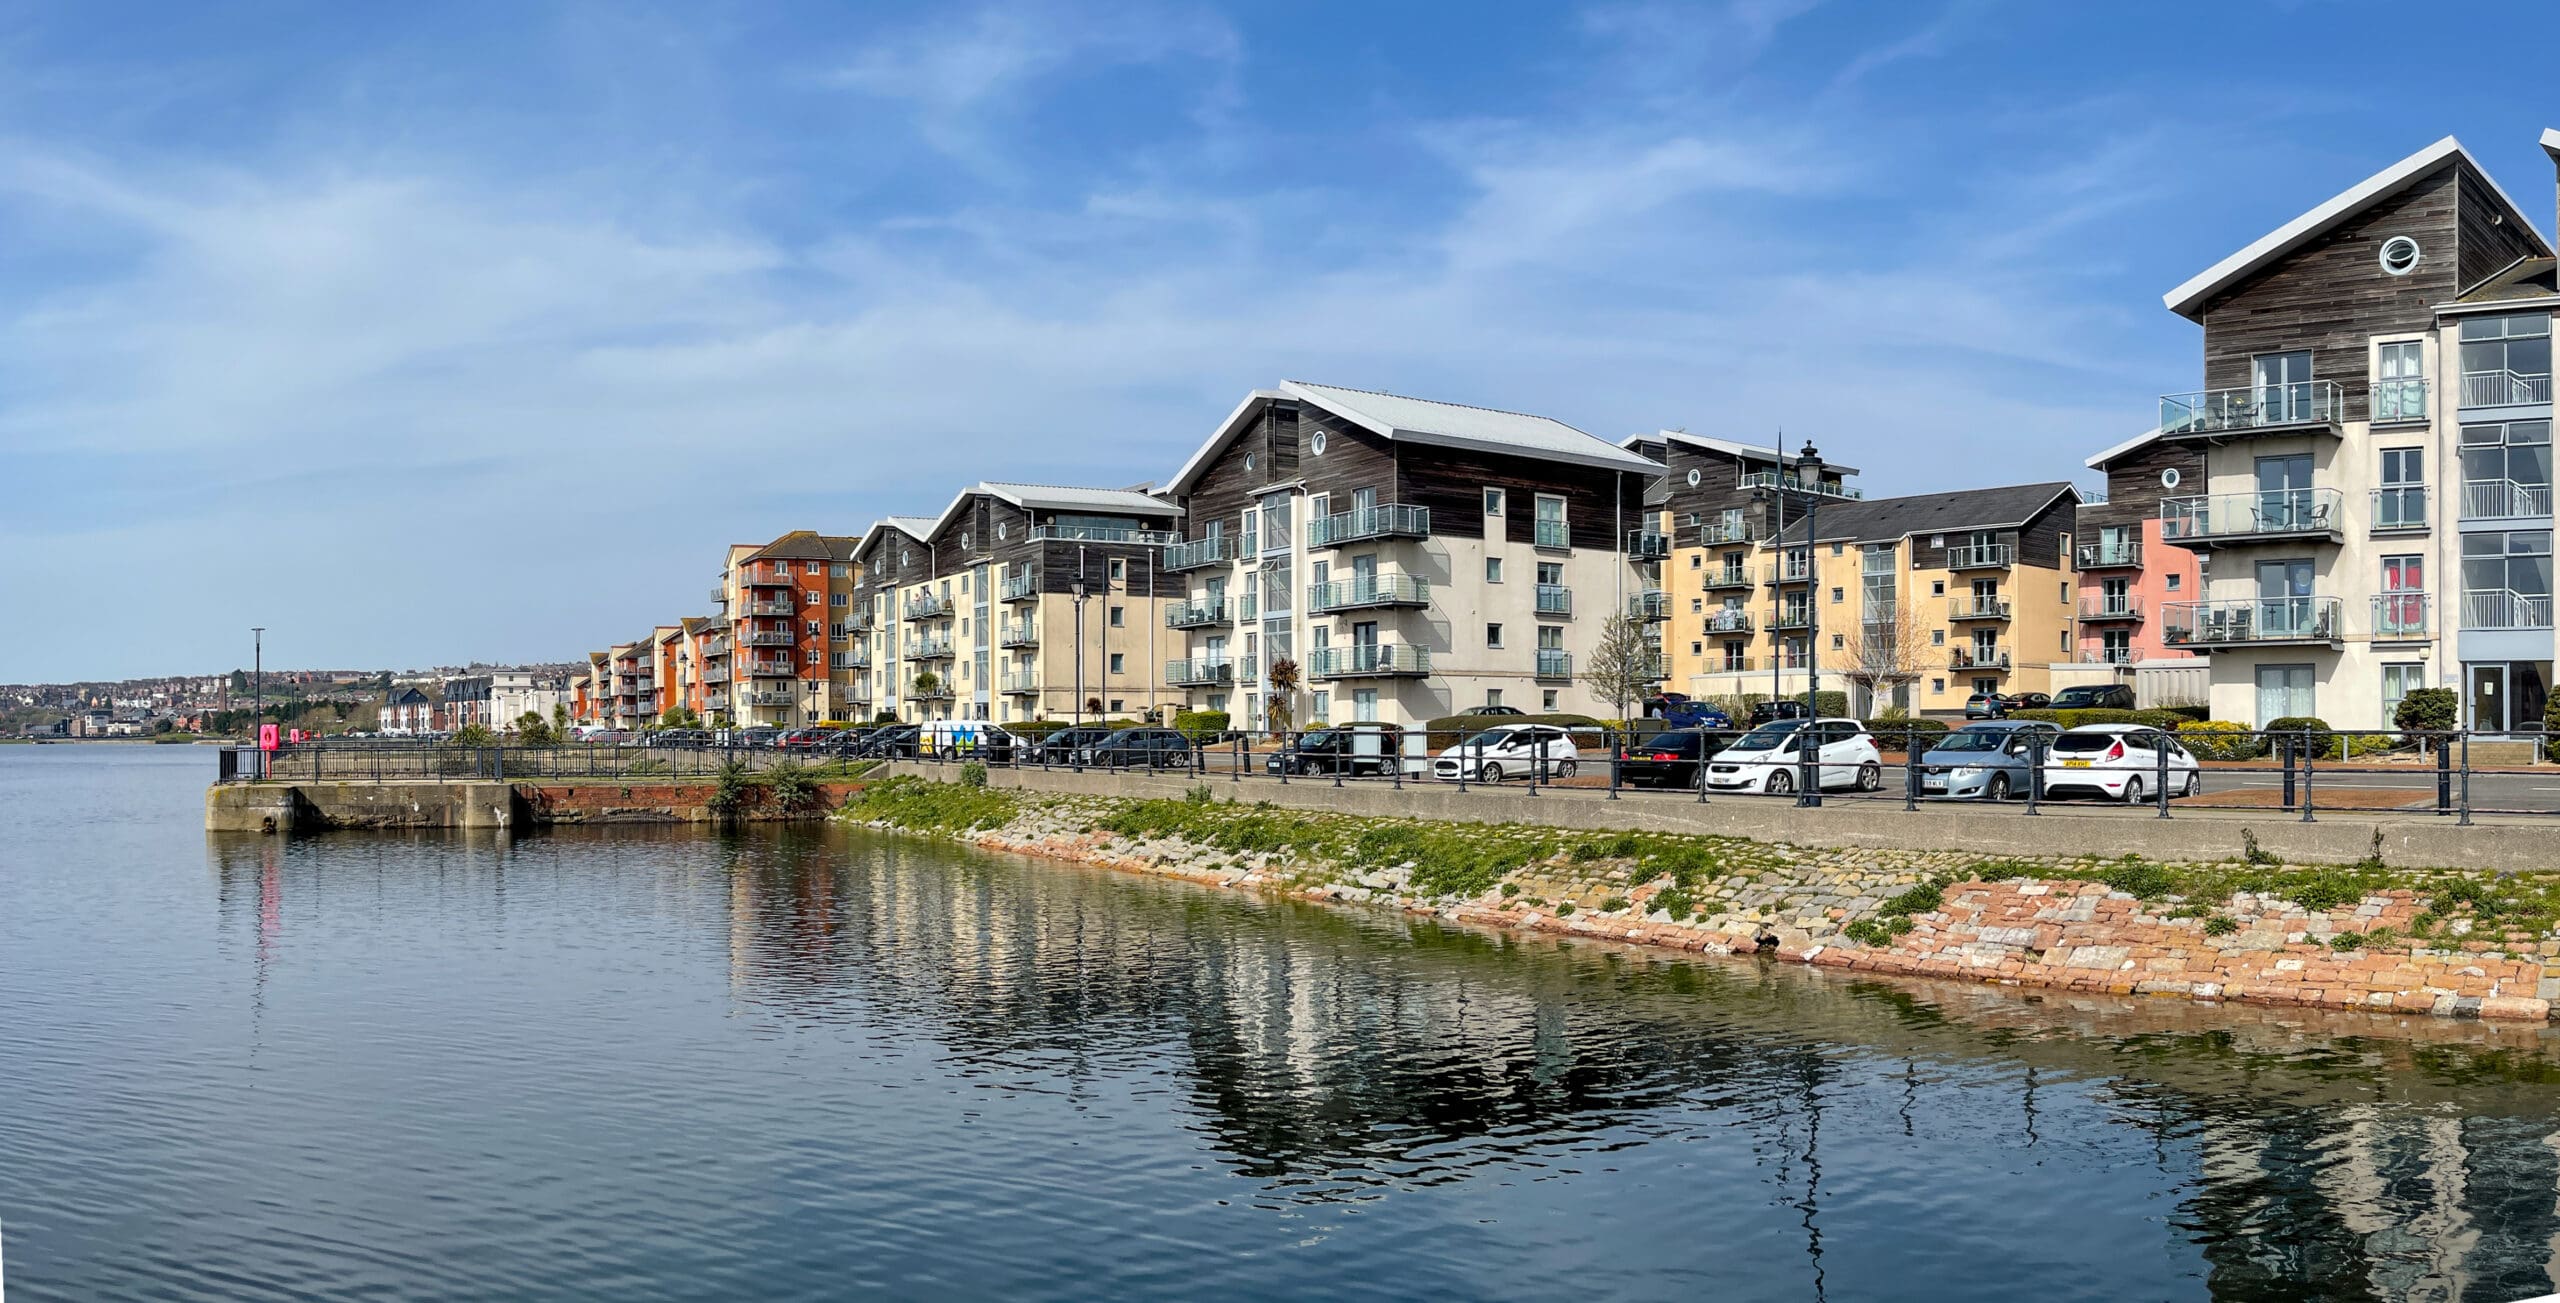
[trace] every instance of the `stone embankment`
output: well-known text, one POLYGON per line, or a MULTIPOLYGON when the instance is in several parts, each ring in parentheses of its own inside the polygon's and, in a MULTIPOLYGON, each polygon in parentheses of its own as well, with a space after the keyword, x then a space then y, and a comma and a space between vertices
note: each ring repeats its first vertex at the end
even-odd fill
POLYGON ((899 778, 856 797, 842 817, 854 822, 955 836, 983 847, 1315 900, 1367 903, 1485 924, 1715 954, 1760 953, 1820 967, 2069 991, 2500 1019, 2546 1020, 2560 989, 2560 888, 2497 873, 2281 864, 2248 839, 2229 860, 2176 862, 1877 848, 1825 848, 1724 837, 1432 822, 1283 809, 1209 799, 1155 800, 966 789, 899 778))

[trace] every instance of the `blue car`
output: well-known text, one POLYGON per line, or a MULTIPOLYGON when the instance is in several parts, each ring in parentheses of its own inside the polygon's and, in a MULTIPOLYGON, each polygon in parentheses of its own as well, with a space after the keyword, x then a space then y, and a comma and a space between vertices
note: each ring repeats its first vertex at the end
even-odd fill
POLYGON ((1918 778, 1921 795, 1940 798, 2002 800, 2024 795, 2029 787, 2031 768, 2030 756, 2038 737, 2046 747, 2061 733, 2057 725, 2039 721, 1997 720, 1970 724, 1939 739, 1920 757, 1918 778))
POLYGON ((1695 701, 1683 693, 1665 693, 1647 700, 1645 707, 1646 716, 1663 719, 1670 729, 1701 728, 1715 730, 1729 730, 1734 726, 1727 711, 1711 704, 1695 701))

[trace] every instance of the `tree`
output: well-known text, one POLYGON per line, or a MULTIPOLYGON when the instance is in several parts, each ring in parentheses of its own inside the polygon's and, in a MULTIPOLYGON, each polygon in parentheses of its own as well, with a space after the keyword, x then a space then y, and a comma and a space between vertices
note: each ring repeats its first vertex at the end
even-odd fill
POLYGON ((250 690, 249 676, 245 670, 235 668, 229 675, 229 691, 235 694, 244 694, 250 690))
POLYGON ((1873 611, 1843 632, 1843 645, 1830 654, 1832 668, 1851 684, 1865 690, 1868 714, 1883 714, 1896 689, 1919 679, 1927 668, 1927 660, 1932 651, 1927 628, 1911 605, 1884 608, 1879 619, 1873 611))
POLYGON ((686 706, 680 704, 669 707, 660 717, 659 726, 667 728, 697 728, 702 726, 700 718, 686 706))
POLYGON ((935 672, 928 670, 918 672, 913 681, 914 690, 920 695, 934 693, 941 685, 941 679, 935 672))
POLYGON ((513 723, 517 742, 527 746, 549 746, 557 739, 550 723, 539 712, 527 710, 513 723))
POLYGON ((1267 671, 1266 713, 1271 731, 1276 735, 1289 733, 1294 725, 1295 694, 1300 684, 1300 668, 1294 660, 1284 656, 1272 659, 1267 671))
POLYGON ((1660 685, 1662 673, 1658 639, 1652 634, 1650 624, 1638 616, 1624 613, 1608 620, 1580 678, 1603 699, 1611 702, 1620 721, 1630 718, 1630 705, 1639 703, 1660 685))
POLYGON ((553 732, 557 735, 565 736, 570 730, 570 713, 566 702, 556 702, 552 710, 551 721, 553 732))
POLYGON ((486 726, 475 722, 465 725, 454 733, 451 740, 456 746, 487 746, 495 743, 495 737, 486 726))

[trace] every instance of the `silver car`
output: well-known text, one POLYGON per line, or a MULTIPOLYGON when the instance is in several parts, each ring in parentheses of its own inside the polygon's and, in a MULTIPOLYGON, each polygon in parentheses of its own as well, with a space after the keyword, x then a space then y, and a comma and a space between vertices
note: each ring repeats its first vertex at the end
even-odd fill
POLYGON ((1919 788, 1924 797, 2002 800, 2025 795, 2031 778, 2030 753, 2039 737, 2047 748, 2062 730, 2047 722, 1998 720, 1971 724, 1939 739, 1920 759, 1919 788))

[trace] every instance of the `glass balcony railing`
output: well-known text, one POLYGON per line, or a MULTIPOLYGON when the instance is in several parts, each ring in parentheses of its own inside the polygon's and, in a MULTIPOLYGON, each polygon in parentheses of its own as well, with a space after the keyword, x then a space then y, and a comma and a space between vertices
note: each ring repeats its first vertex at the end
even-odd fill
POLYGON ((1166 677, 1169 684, 1181 686, 1193 686, 1232 682, 1234 670, 1233 661, 1223 658, 1195 658, 1167 662, 1166 677))
POLYGON ((1005 623, 999 625, 998 646, 1005 648, 1019 648, 1037 646, 1039 642, 1039 629, 1035 623, 1027 620, 1019 623, 1005 623))
POLYGON ((1737 487, 1743 489, 1770 489, 1782 487, 1789 491, 1814 494, 1820 496, 1854 500, 1863 498, 1863 490, 1848 487, 1837 480, 1821 480, 1809 486, 1793 474, 1782 475, 1775 471, 1761 471, 1743 474, 1738 478, 1737 487))
POLYGON ((1570 679, 1573 674, 1571 652, 1558 648, 1538 648, 1535 652, 1534 674, 1539 679, 1570 679))
POLYGON ((1310 585, 1308 595, 1311 610, 1318 613, 1368 607, 1429 605, 1430 587, 1428 579, 1396 574, 1379 574, 1310 585))
POLYGON ((1535 600, 1537 614, 1552 616, 1571 616, 1573 608, 1571 588, 1561 584, 1542 584, 1536 586, 1535 600))
POLYGON ((1801 556, 1784 561, 1773 562, 1763 570, 1766 582, 1772 585, 1803 583, 1811 577, 1811 565, 1801 556))
POLYGON ((1809 607, 1801 605, 1789 605, 1780 608, 1772 617, 1771 625, 1772 629, 1795 629, 1809 627, 1811 620, 1811 612, 1809 607))
POLYGON ((2429 419, 2428 382, 2421 378, 2395 378, 2375 382, 2370 389, 2370 420, 2376 424, 2424 422, 2429 419))
POLYGON ((2109 542, 2082 543, 2075 548, 2075 566, 2083 570, 2135 567, 2142 566, 2142 550, 2139 541, 2120 540, 2109 542))
POLYGON ((1703 587, 1707 589, 1750 587, 1754 582, 1749 566, 1729 565, 1706 568, 1704 572, 1703 587))
POLYGON ((912 640, 904 649, 906 659, 919 661, 952 659, 956 654, 951 640, 946 638, 912 640))
POLYGON ((1703 632, 1711 634, 1736 633, 1749 633, 1753 627, 1754 621, 1750 611, 1737 608, 1727 608, 1706 613, 1703 624, 1703 632))
POLYGON ((999 590, 1000 601, 1009 602, 1036 599, 1040 592, 1040 576, 1036 572, 1010 575, 1002 583, 999 590))
POLYGON ((1431 669, 1428 648, 1406 644, 1360 644, 1313 649, 1307 657, 1307 671, 1310 677, 1319 679, 1364 676, 1384 676, 1427 675, 1431 669))
POLYGON ((2014 550, 2010 545, 1993 543, 1957 546, 1946 549, 1946 568, 1953 570, 1966 569, 2007 568, 2013 564, 2014 550))
POLYGON ((2424 485, 2395 485, 2372 490, 2369 529, 2380 531, 2425 529, 2430 524, 2428 490, 2424 485))
POLYGON ((1701 546, 1710 546, 1751 542, 1748 526, 1741 520, 1719 520, 1702 523, 1699 528, 1699 542, 1701 546))
POLYGON ((1029 672, 1007 672, 1000 675, 999 692, 1008 695, 1021 695, 1037 693, 1040 689, 1036 675, 1029 672))
POLYGON ((2247 432, 2259 430, 2323 425, 2335 427, 2343 417, 2342 389, 2336 382, 2315 380, 2281 385, 2256 386, 2165 395, 2160 400, 2160 429, 2165 436, 2247 432))
POLYGON ((2009 599, 1996 596, 1958 596, 1949 601, 1949 619, 1954 620, 2005 620, 2011 618, 2011 604, 2009 599))
POLYGON ((1668 594, 1658 590, 1649 590, 1629 596, 1626 614, 1632 619, 1647 622, 1660 622, 1668 619, 1671 614, 1671 602, 1668 594))
POLYGON ((2339 532, 2342 519, 2342 495, 2335 489, 2305 488, 2162 499, 2160 504, 2163 538, 2184 543, 2339 532))
POLYGON ((2079 658, 2081 663, 2127 665, 2138 663, 2141 659, 2141 652, 2128 646, 2116 647, 2102 647, 2083 650, 2079 658))
POLYGON ((2552 599, 2549 593, 2531 594, 2505 590, 2466 590, 2462 595, 2462 627, 2466 629, 2492 630, 2509 629, 2544 629, 2552 627, 2552 599))
POLYGON ((2290 597, 2165 604, 2162 609, 2162 638, 2170 646, 2213 646, 2282 643, 2338 642, 2343 637, 2339 598, 2295 595, 2290 597))
POLYGON ((1949 664, 1953 671, 2007 670, 2011 664, 2011 653, 2007 647, 1993 644, 1960 645, 1951 649, 1949 664))
POLYGON ((1169 546, 1163 552, 1162 565, 1168 573, 1235 561, 1235 542, 1230 536, 1219 535, 1169 546))
POLYGON ((2430 595, 2417 592, 2392 592, 2372 597, 2372 636, 2378 640, 2422 639, 2429 636, 2431 625, 2430 595))
POLYGON ((2140 596, 2132 594, 2111 594, 2101 593, 2085 598, 2079 606, 2080 617, 2085 621, 2140 620, 2144 614, 2143 602, 2140 596))
POLYGON ((1373 507, 1361 508, 1309 520, 1307 524, 1308 547, 1324 547, 1373 538, 1426 537, 1430 530, 1430 516, 1427 508, 1402 504, 1385 504, 1373 507))
POLYGON ((1102 543, 1129 543, 1157 546, 1165 546, 1180 543, 1180 536, 1172 531, 1131 526, 1065 525, 1054 524, 1034 525, 1027 537, 1031 542, 1056 541, 1102 543))
POLYGON ((1165 612, 1167 628, 1184 629, 1223 625, 1229 622, 1227 603, 1222 599, 1198 599, 1169 605, 1165 612))
POLYGON ((1625 550, 1630 559, 1636 561, 1654 561, 1667 558, 1670 551, 1670 537, 1657 531, 1639 530, 1628 532, 1625 542, 1625 550))
POLYGON ((1253 622, 1259 619, 1259 600, 1257 595, 1248 593, 1235 597, 1236 609, 1236 618, 1241 622, 1253 622))
POLYGON ((1569 528, 1565 521, 1542 519, 1533 522, 1533 546, 1541 548, 1562 549, 1570 546, 1569 528))
POLYGON ((932 595, 923 595, 909 600, 904 606, 904 619, 911 621, 939 618, 950 615, 953 609, 951 602, 947 599, 932 595))
POLYGON ((2552 514, 2552 493, 2550 483, 2522 483, 2510 480, 2471 480, 2462 484, 2462 519, 2475 520, 2548 516, 2552 514))
POLYGON ((2466 372, 2459 377, 2462 407, 2502 406, 2549 403, 2551 394, 2551 376, 2547 373, 2535 374, 2499 370, 2480 372, 2466 372))

